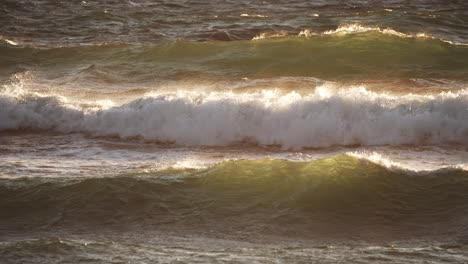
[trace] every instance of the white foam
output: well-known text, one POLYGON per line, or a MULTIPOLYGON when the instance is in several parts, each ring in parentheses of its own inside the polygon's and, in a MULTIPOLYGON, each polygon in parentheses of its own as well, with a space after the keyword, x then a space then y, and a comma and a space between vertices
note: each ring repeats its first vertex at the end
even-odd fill
POLYGON ((288 35, 288 33, 283 31, 279 31, 281 32, 267 33, 261 33, 252 38, 252 40, 259 40, 263 39, 272 38, 284 37, 288 35))
POLYGON ((467 46, 468 43, 464 43, 456 42, 440 38, 435 37, 423 32, 415 33, 405 33, 397 31, 391 28, 383 28, 376 26, 365 26, 360 24, 354 23, 352 24, 348 24, 340 25, 337 29, 333 30, 326 31, 322 34, 327 35, 335 35, 339 36, 351 34, 370 32, 375 32, 383 34, 396 36, 402 38, 413 38, 432 39, 441 41, 452 45, 467 46))
POLYGON ((399 32, 390 28, 386 28, 382 29, 379 27, 371 27, 358 24, 354 23, 355 24, 350 24, 340 25, 337 29, 333 30, 326 31, 322 34, 327 35, 343 35, 360 33, 371 32, 378 32, 383 34, 394 35, 400 37, 411 37, 411 35, 405 34, 401 32, 399 32))
POLYGON ((8 44, 13 45, 11 46, 15 46, 19 45, 18 43, 12 40, 6 38, 2 36, 0 36, 0 41, 2 41, 2 40, 8 44))
MULTIPOLYGON (((388 35, 396 36, 402 38, 408 38, 431 39, 438 40, 452 45, 467 46, 468 43, 462 43, 435 37, 423 32, 415 33, 406 33, 400 32, 391 28, 382 28, 378 26, 367 26, 356 23, 349 24, 344 24, 339 26, 333 30, 329 30, 322 32, 315 32, 309 29, 301 30, 298 34, 299 37, 304 37, 309 38, 313 36, 342 36, 363 33, 369 32, 373 32, 388 35)), ((288 35, 284 32, 280 32, 278 33, 262 33, 254 37, 252 40, 256 40, 275 37, 280 37, 288 35)))
POLYGON ((0 130, 15 129, 47 129, 62 132, 85 132, 98 136, 140 137, 150 140, 169 142, 184 145, 226 145, 244 142, 265 145, 279 145, 284 148, 325 147, 336 145, 365 145, 432 144, 454 143, 468 145, 468 90, 427 95, 417 95, 409 94, 402 96, 369 91, 362 87, 350 87, 346 89, 338 89, 326 84, 319 87, 313 92, 307 95, 292 92, 285 94, 280 91, 271 90, 253 93, 211 92, 194 92, 182 91, 171 93, 153 93, 124 105, 113 106, 111 100, 104 103, 92 102, 88 104, 77 104, 62 96, 41 94, 24 92, 20 93, 6 89, 0 94, 0 130))
POLYGON ((255 14, 250 14, 244 13, 239 16, 241 17, 245 17, 260 18, 268 18, 268 16, 267 15, 255 14))
POLYGON ((424 164, 424 166, 415 166, 414 162, 411 164, 407 164, 400 162, 396 161, 377 152, 371 151, 356 151, 352 152, 347 152, 346 154, 359 159, 366 160, 384 167, 391 171, 398 173, 402 173, 410 175, 432 175, 438 173, 443 173, 462 170, 464 171, 468 171, 468 167, 463 164, 448 165, 442 166, 439 163, 435 166, 428 166, 428 164, 424 164))

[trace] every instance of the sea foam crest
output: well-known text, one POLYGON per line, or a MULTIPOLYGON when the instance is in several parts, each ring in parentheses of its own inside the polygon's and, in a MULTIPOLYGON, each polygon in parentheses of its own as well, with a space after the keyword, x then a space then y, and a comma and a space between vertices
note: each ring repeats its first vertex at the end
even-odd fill
MULTIPOLYGON (((366 26, 356 23, 352 23, 354 24, 350 24, 340 25, 336 30, 330 30, 323 32, 323 35, 335 35, 340 36, 344 35, 362 33, 371 32, 375 32, 383 34, 388 35, 396 36, 402 38, 412 38, 429 39, 433 39, 437 40, 454 45, 460 45, 464 46, 468 45, 467 43, 461 43, 439 38, 430 35, 426 33, 421 32, 417 33, 406 33, 400 32, 391 28, 383 28, 376 26, 366 26)), ((308 34, 302 33, 303 36, 307 36, 308 34)))
POLYGON ((359 159, 368 161, 386 168, 387 169, 396 173, 400 173, 408 175, 418 176, 427 175, 433 175, 438 173, 443 174, 448 172, 461 171, 468 171, 468 167, 463 164, 452 165, 442 166, 437 166, 433 168, 418 168, 407 164, 403 164, 377 152, 371 151, 354 151, 345 153, 348 155, 359 159))
MULTIPOLYGON (((467 46, 468 43, 455 42, 453 41, 435 37, 430 35, 426 33, 418 32, 420 33, 406 33, 400 32, 391 28, 384 28, 377 26, 367 26, 356 23, 348 24, 339 25, 336 29, 324 31, 319 33, 309 29, 304 29, 299 32, 297 36, 309 38, 313 36, 342 36, 362 33, 373 32, 387 35, 396 36, 402 38, 408 38, 431 39, 438 40, 452 45, 467 46)), ((276 37, 283 37, 289 35, 285 32, 278 32, 276 33, 262 33, 255 36, 252 40, 257 40, 276 37)))
POLYGON ((18 44, 18 43, 12 40, 6 38, 0 35, 0 42, 3 41, 8 44, 13 46, 17 46, 18 44))
POLYGON ((453 143, 468 145, 468 89, 457 92, 446 92, 428 95, 415 95, 409 94, 401 96, 369 91, 362 87, 352 87, 345 89, 336 89, 324 84, 305 96, 295 92, 285 93, 273 90, 251 93, 215 92, 194 92, 182 91, 171 93, 154 93, 126 104, 112 107, 87 107, 71 102, 65 97, 32 93, 21 93, 3 92, 0 96, 0 130, 31 129, 47 129, 62 132, 85 132, 97 136, 139 137, 149 140, 168 142, 184 145, 227 145, 242 142, 265 145, 278 145, 284 148, 325 147, 336 145, 436 144, 453 143))

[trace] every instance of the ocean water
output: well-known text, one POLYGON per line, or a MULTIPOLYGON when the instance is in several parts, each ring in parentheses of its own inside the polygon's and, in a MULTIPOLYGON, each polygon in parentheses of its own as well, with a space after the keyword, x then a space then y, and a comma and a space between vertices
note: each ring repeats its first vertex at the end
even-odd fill
POLYGON ((198 1, 100 0, 93 1, 7 0, 0 1, 0 263, 468 263, 468 1, 361 1, 198 1))

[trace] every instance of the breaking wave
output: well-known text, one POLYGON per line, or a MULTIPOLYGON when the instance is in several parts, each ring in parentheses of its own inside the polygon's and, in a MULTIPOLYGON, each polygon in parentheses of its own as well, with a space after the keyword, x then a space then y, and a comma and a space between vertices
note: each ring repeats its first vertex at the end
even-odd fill
POLYGON ((252 93, 214 92, 194 92, 182 91, 170 93, 153 93, 123 105, 103 104, 99 102, 77 102, 62 96, 33 93, 16 89, 5 89, 0 95, 0 130, 51 130, 64 133, 81 132, 96 136, 116 136, 122 138, 140 137, 147 140, 185 145, 197 145, 220 146, 242 143, 280 146, 287 149, 292 149, 355 145, 446 144, 454 143, 468 146, 468 91, 447 92, 425 95, 406 94, 402 96, 369 91, 362 87, 351 87, 347 89, 336 89, 326 84, 316 88, 312 93, 304 95, 294 92, 285 93, 277 90, 252 93))

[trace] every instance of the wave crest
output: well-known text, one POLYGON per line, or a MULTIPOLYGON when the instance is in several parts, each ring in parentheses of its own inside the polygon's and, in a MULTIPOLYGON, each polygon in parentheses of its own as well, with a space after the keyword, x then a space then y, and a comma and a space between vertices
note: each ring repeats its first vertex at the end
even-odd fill
POLYGON ((151 80, 208 80, 231 81, 243 78, 312 77, 336 81, 349 80, 367 80, 406 79, 410 78, 466 80, 466 74, 468 50, 467 46, 452 45, 436 40, 421 41, 414 38, 401 38, 373 32, 354 34, 338 37, 327 35, 310 36, 306 38, 298 37, 286 37, 285 31, 268 34, 263 34, 256 38, 267 38, 260 41, 239 41, 221 42, 217 41, 193 42, 180 40, 140 46, 113 43, 115 44, 52 48, 43 49, 31 46, 21 46, 17 47, 0 45, 0 60, 4 60, 5 73, 12 74, 23 70, 56 71, 55 65, 63 65, 64 71, 77 73, 74 78, 84 81, 95 80, 102 84, 125 82, 145 83, 151 80), (34 65, 38 61, 48 61, 37 69, 26 65, 34 65))
POLYGON ((19 44, 18 42, 8 39, 0 35, 0 43, 3 42, 9 45, 14 46, 18 46, 19 44))
POLYGON ((223 230, 235 224, 242 226, 261 225, 273 225, 275 230, 286 225, 302 233, 309 230, 315 235, 325 225, 332 225, 331 231, 335 232, 337 227, 350 231, 360 227, 366 230, 375 226, 380 233, 382 227, 396 228, 402 225, 409 225, 403 231, 414 230, 415 225, 427 232, 427 227, 421 223, 446 226, 442 233, 451 228, 465 228, 464 213, 468 199, 466 192, 468 175, 466 171, 436 172, 429 177, 410 177, 406 174, 396 173, 376 164, 345 155, 340 155, 310 162, 294 162, 272 159, 227 161, 202 170, 173 170, 116 177, 53 179, 42 178, 7 180, 0 179, 0 208, 4 214, 1 220, 4 228, 24 228, 28 230, 40 227, 81 227, 88 224, 93 227, 125 224, 171 226, 180 223, 184 226, 219 228, 223 230), (451 225, 444 225, 448 218, 451 225))
MULTIPOLYGON (((377 26, 367 26, 356 23, 346 24, 340 25, 335 29, 329 30, 322 32, 315 32, 310 29, 304 29, 300 31, 296 36, 301 37, 309 38, 315 36, 341 36, 358 34, 369 33, 375 33, 399 37, 402 38, 410 38, 427 39, 436 40, 453 45, 468 46, 468 43, 457 42, 429 35, 429 34, 420 32, 418 33, 403 33, 391 28, 384 28, 377 26)), ((269 38, 283 37, 288 36, 288 32, 278 32, 274 33, 270 32, 271 33, 261 33, 255 36, 252 40, 257 40, 269 38)))
POLYGON ((372 92, 362 87, 352 87, 348 89, 337 89, 326 84, 316 88, 314 92, 304 95, 295 92, 285 93, 276 90, 253 93, 211 92, 200 93, 181 91, 173 93, 154 93, 120 106, 100 105, 99 102, 83 104, 75 103, 61 96, 32 93, 12 93, 5 90, 0 96, 0 130, 35 129, 47 129, 62 132, 83 132, 98 136, 139 137, 149 140, 174 143, 182 145, 209 145, 214 146, 235 144, 243 142, 264 145, 278 145, 284 148, 301 149, 299 148, 359 145, 439 144, 453 143, 468 145, 468 90, 427 95, 417 95, 409 94, 402 96, 372 92))

